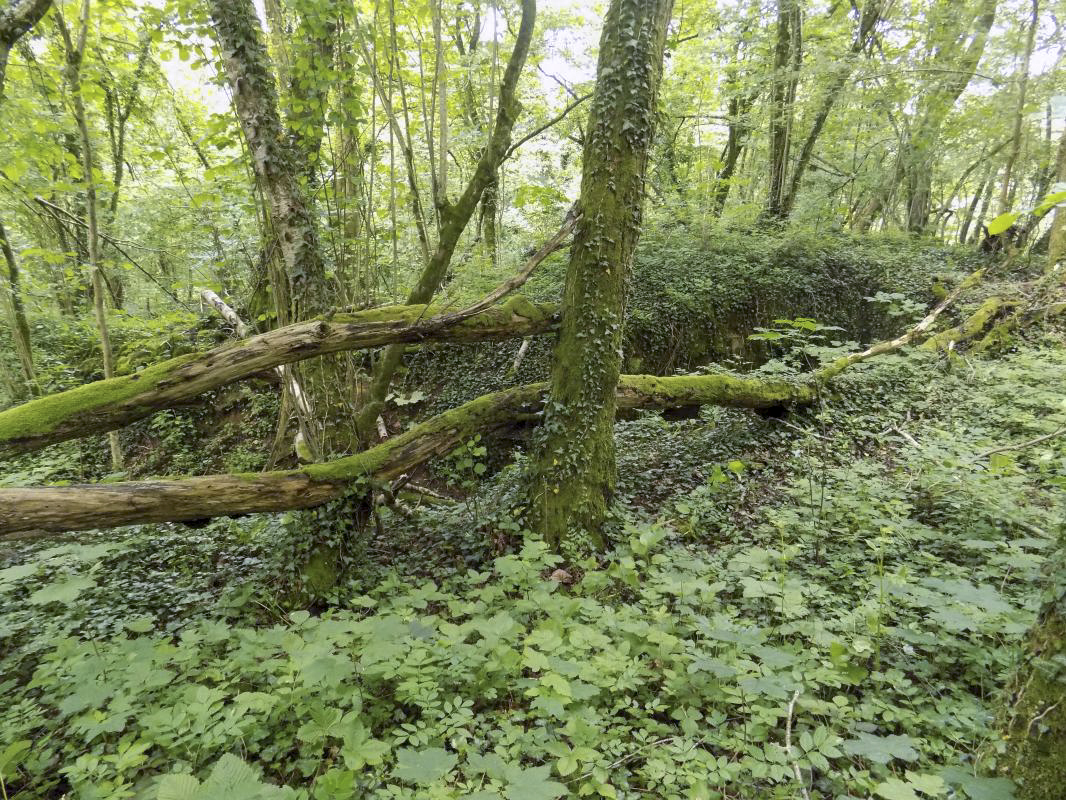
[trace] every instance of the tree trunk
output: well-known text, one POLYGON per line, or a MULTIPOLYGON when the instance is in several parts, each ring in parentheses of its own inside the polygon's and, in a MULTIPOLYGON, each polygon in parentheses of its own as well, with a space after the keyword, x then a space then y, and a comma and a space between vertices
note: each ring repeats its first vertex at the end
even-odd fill
POLYGON ((0 249, 3 253, 7 266, 9 308, 13 339, 23 373, 24 385, 31 395, 37 395, 39 391, 34 368, 29 327, 21 293, 19 265, 9 242, 6 231, 0 221, 0 249))
MULTIPOLYGON (((406 471, 434 455, 444 453, 479 430, 492 430, 518 422, 525 424, 539 420, 557 428, 558 413, 543 413, 546 384, 535 384, 484 396, 436 417, 372 449, 344 459, 298 470, 245 476, 224 475, 199 478, 78 487, 44 487, 33 489, 0 489, 0 534, 42 529, 58 531, 299 508, 322 503, 346 491, 347 486, 361 478, 386 479, 406 471)), ((675 377, 621 376, 612 395, 612 408, 668 408, 707 404, 743 408, 775 410, 814 402, 825 384, 855 364, 895 351, 928 335, 939 315, 965 291, 981 281, 981 270, 964 280, 922 320, 900 336, 837 359, 798 383, 719 374, 675 377)), ((958 327, 929 341, 935 348, 978 336, 997 310, 1008 304, 994 297, 958 327)), ((1053 312, 1043 307, 1011 317, 1017 323, 1053 312)), ((541 451, 540 460, 551 457, 553 468, 561 466, 550 452, 541 451)), ((565 442, 554 455, 566 460, 565 442)), ((1066 313, 1066 303, 1059 303, 1054 313, 1066 313)), ((581 442, 585 431, 578 430, 574 442, 581 442)), ((39 401, 19 408, 39 406, 39 401)))
POLYGON ((720 217, 725 208, 739 160, 751 131, 748 115, 757 97, 756 92, 743 96, 735 95, 730 98, 728 106, 728 125, 727 140, 722 153, 722 167, 715 179, 711 192, 711 210, 714 217, 720 217))
MULTIPOLYGON (((73 113, 80 137, 83 177, 85 184, 86 234, 93 293, 94 314, 100 338, 105 381, 114 377, 114 361, 105 309, 104 280, 99 250, 96 188, 93 170, 93 148, 82 94, 81 73, 88 35, 90 6, 91 0, 83 0, 81 9, 76 44, 73 39, 62 15, 57 16, 58 25, 64 44, 66 56, 66 78, 71 99, 73 113)), ((123 456, 117 432, 111 431, 108 436, 111 455, 111 464, 114 471, 122 470, 123 456)))
POLYGON ((555 326, 552 307, 536 306, 517 296, 506 303, 467 317, 435 313, 428 306, 395 306, 297 323, 202 353, 188 354, 156 364, 134 374, 85 385, 0 412, 0 454, 32 451, 47 445, 96 432, 109 431, 148 416, 158 410, 186 403, 203 393, 269 369, 333 353, 397 343, 428 341, 457 341, 470 342, 516 338, 546 332, 555 326))
MULTIPOLYGON (((31 341, 21 292, 19 267, 2 223, 0 223, 0 245, 6 262, 13 338, 26 384, 32 395, 39 391, 33 364, 31 341)), ((18 0, 10 4, 0 16, 0 104, 4 98, 7 65, 10 51, 17 41, 40 20, 50 7, 52 0, 18 0)))
POLYGON ((1005 167, 1000 197, 999 210, 1000 214, 1009 212, 1013 193, 1010 188, 1013 169, 1021 151, 1030 65, 1035 42, 1036 29, 1039 23, 1039 0, 1032 0, 1032 11, 1027 33, 1025 49, 1021 67, 1018 74, 1018 99, 1016 107, 1010 149, 1005 167))
POLYGON ((530 513, 532 529, 557 546, 573 524, 597 534, 614 490, 616 471, 613 431, 627 281, 640 232, 648 152, 652 141, 666 34, 673 0, 612 0, 601 36, 597 83, 585 139, 579 218, 564 287, 563 321, 553 360, 550 397, 545 409, 545 436, 535 461, 530 513))
POLYGON ((966 214, 962 221, 958 236, 958 244, 966 244, 968 239, 970 228, 974 221, 976 211, 986 187, 988 183, 993 177, 995 166, 989 159, 985 166, 984 173, 976 188, 967 208, 966 214))
POLYGON ((17 41, 41 19, 51 6, 51 0, 14 0, 5 4, 5 8, 0 14, 0 103, 3 99, 7 65, 10 51, 17 41))
POLYGON ((857 31, 849 52, 842 61, 824 94, 821 105, 813 120, 809 133, 805 140, 785 193, 780 202, 779 214, 783 218, 788 217, 792 211, 804 176, 809 166, 814 151, 814 147, 835 104, 853 70, 855 58, 867 47, 873 35, 874 29, 880 18, 883 0, 868 0, 861 11, 857 31))
MULTIPOLYGON (((1057 268, 1060 262, 1066 254, 1066 209, 1061 205, 1055 210, 1049 237, 1047 271, 1052 272, 1057 268)), ((1066 128, 1065 126, 1058 147, 1055 171, 1057 182, 1066 183, 1066 128)))
MULTIPOLYGON (((498 169, 507 153, 512 131, 520 109, 516 96, 518 80, 524 67, 533 33, 536 15, 536 0, 522 0, 522 16, 514 47, 501 83, 497 116, 491 135, 472 176, 456 204, 444 204, 440 210, 441 223, 437 246, 407 299, 408 305, 430 303, 443 281, 457 245, 486 190, 498 176, 498 169)), ((386 396, 394 374, 402 361, 403 348, 395 345, 386 348, 376 362, 368 400, 356 418, 356 428, 363 444, 370 442, 375 434, 377 417, 382 413, 386 396)))
POLYGON ((1003 739, 1007 750, 997 765, 1000 771, 1014 780, 1017 785, 1016 797, 1020 800, 1061 800, 1066 779, 1066 644, 1066 541, 1060 541, 1058 549, 1049 562, 1049 583, 1038 619, 1026 638, 1024 658, 1009 688, 1008 707, 1004 714, 1003 739))
POLYGON ((765 216, 770 219, 781 219, 784 215, 784 204, 790 155, 791 131, 801 49, 800 32, 800 19, 801 13, 797 0, 777 0, 778 14, 777 33, 774 57, 771 97, 769 139, 769 180, 765 216))
POLYGON ((942 125, 958 98, 969 84, 983 54, 989 31, 994 22, 997 0, 981 0, 975 17, 959 16, 956 0, 941 0, 942 8, 936 10, 935 19, 940 22, 931 26, 927 47, 936 54, 929 63, 930 71, 943 72, 947 77, 934 80, 933 86, 922 100, 914 127, 905 141, 900 155, 904 173, 907 204, 906 221, 907 230, 918 235, 924 233, 930 218, 932 181, 942 125), (966 29, 959 30, 959 21, 966 22, 966 29))

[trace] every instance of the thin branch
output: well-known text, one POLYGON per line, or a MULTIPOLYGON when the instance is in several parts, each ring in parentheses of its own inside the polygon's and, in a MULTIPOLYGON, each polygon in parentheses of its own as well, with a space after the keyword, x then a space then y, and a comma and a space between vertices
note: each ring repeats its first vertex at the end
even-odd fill
POLYGON ((1012 450, 1024 449, 1043 442, 1057 437, 1066 432, 1066 426, 1062 426, 1052 433, 1046 434, 1024 442, 1002 446, 985 451, 975 456, 973 460, 980 460, 992 455, 1012 450))
POLYGON ((561 121, 572 111, 587 100, 591 98, 594 94, 590 93, 580 97, 569 105, 559 114, 544 124, 536 128, 528 134, 523 137, 509 147, 504 156, 504 160, 510 157, 517 149, 530 140, 538 136, 561 121))
POLYGON ((524 284, 536 268, 550 255, 563 247, 575 227, 580 215, 575 204, 568 213, 561 228, 537 250, 517 273, 480 300, 460 311, 438 317, 437 322, 444 325, 451 325, 482 312, 524 284))

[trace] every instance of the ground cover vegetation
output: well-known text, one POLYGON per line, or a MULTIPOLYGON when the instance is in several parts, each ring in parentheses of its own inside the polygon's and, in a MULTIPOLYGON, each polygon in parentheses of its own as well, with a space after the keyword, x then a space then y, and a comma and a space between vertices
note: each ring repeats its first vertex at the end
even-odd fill
POLYGON ((0 5, 0 234, 4 323, 0 346, 0 798, 22 798, 604 798, 970 800, 1060 800, 1066 776, 1066 290, 1066 114, 1061 3, 1051 0, 863 0, 612 0, 226 1, 20 0, 0 5))

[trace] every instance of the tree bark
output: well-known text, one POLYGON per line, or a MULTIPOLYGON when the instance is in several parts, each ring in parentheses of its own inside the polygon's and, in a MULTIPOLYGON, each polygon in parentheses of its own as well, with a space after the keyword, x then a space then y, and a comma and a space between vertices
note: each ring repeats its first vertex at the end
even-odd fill
POLYGON ((0 103, 3 100, 7 66, 10 52, 18 40, 37 24, 51 6, 51 0, 12 0, 0 14, 0 103))
POLYGON ((298 182, 302 170, 294 148, 286 136, 279 116, 277 93, 266 49, 261 39, 260 24, 251 0, 211 0, 209 6, 236 112, 252 157, 254 171, 269 201, 271 222, 277 237, 288 281, 291 300, 290 319, 300 320, 327 311, 330 298, 313 215, 298 182))
MULTIPOLYGON (((1049 237, 1047 271, 1050 273, 1059 267, 1059 263, 1066 254, 1066 209, 1060 205, 1055 210, 1049 237)), ((1057 154, 1055 172, 1057 182, 1066 183, 1066 126, 1060 139, 1057 154)))
POLYGON ((936 24, 932 25, 928 47, 936 54, 931 63, 933 68, 945 67, 944 74, 949 76, 935 83, 923 99, 913 131, 904 143, 900 156, 904 171, 907 203, 907 230, 916 234, 924 233, 930 217, 932 182, 941 128, 955 102, 969 84, 983 54, 989 31, 994 23, 997 0, 982 0, 965 33, 956 27, 960 17, 956 0, 941 0, 941 7, 935 10, 936 24))
POLYGON ((801 11, 797 0, 778 0, 777 38, 775 46, 771 95, 769 141, 769 178, 765 217, 772 219, 781 219, 784 215, 784 203, 790 154, 792 121, 794 116, 794 104, 801 54, 801 11))
POLYGON ((999 770, 1017 783, 1016 797, 1020 800, 1060 800, 1066 780, 1066 679, 1066 540, 1061 539, 1048 565, 1049 579, 1037 621, 1026 638, 1024 657, 1008 689, 1008 705, 1003 715, 1002 736, 1007 751, 997 765, 999 770))
POLYGON ((673 0, 612 0, 601 36, 596 89, 585 138, 580 213, 564 287, 562 325, 552 367, 550 398, 545 411, 544 436, 534 463, 530 508, 531 528, 558 546, 572 524, 597 534, 614 490, 616 474, 613 431, 627 283, 641 227, 648 153, 652 141, 666 35, 673 0))
POLYGON ((93 383, 58 393, 0 412, 0 455, 30 451, 71 438, 111 430, 148 416, 158 410, 186 403, 200 394, 269 369, 333 353, 400 343, 427 341, 480 341, 516 338, 546 332, 556 325, 551 307, 536 306, 517 296, 508 302, 465 318, 447 314, 426 306, 395 306, 297 323, 204 352, 180 356, 130 375, 93 383))
MULTIPOLYGON (((95 486, 0 489, 0 533, 40 530, 60 531, 309 507, 338 496, 353 481, 366 478, 380 480, 391 478, 451 449, 476 432, 540 420, 552 425, 556 415, 544 412, 547 384, 534 384, 487 395, 438 416, 374 448, 343 459, 290 471, 245 475, 223 475, 174 480, 146 481, 95 486)), ((902 335, 838 359, 795 383, 722 374, 667 377, 621 375, 613 392, 613 408, 666 408, 708 404, 749 409, 779 409, 813 403, 821 387, 855 364, 897 350, 926 336, 941 313, 965 291, 981 281, 981 270, 969 276, 925 318, 902 335)), ((935 348, 977 337, 1004 302, 994 297, 995 305, 986 303, 957 329, 930 340, 935 348)), ((1066 302, 1049 309, 1035 309, 1012 318, 1022 321, 1051 313, 1066 314, 1066 302)))

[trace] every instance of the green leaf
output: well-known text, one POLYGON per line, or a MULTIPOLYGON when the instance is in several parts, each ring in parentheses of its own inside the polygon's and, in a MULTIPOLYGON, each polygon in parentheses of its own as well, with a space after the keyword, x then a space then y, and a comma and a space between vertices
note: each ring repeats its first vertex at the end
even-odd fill
POLYGON ((148 616, 144 616, 125 623, 124 627, 128 630, 135 633, 146 633, 153 630, 155 626, 154 619, 148 616))
POLYGON ((163 777, 159 785, 157 796, 157 800, 197 800, 200 796, 200 783, 194 776, 187 774, 170 774, 163 777))
POLYGON ((296 610, 289 613, 290 622, 291 620, 295 626, 300 626, 310 618, 310 612, 306 610, 296 610))
POLYGON ((912 785, 897 778, 891 778, 877 785, 874 791, 877 796, 890 800, 921 800, 920 796, 915 792, 912 785))
POLYGON ((1004 232, 1014 224, 1021 215, 1019 212, 1007 212, 998 216, 989 223, 987 227, 987 231, 988 235, 996 235, 1004 232))
POLYGON ((913 740, 907 735, 894 735, 883 737, 865 733, 858 733, 856 738, 845 742, 841 745, 841 749, 847 754, 863 757, 870 761, 881 764, 888 764, 893 758, 907 761, 914 761, 919 758, 919 754, 913 747, 913 740))
POLYGON ((505 800, 554 800, 568 792, 564 785, 550 779, 550 766, 540 766, 528 769, 512 770, 509 776, 509 784, 504 791, 505 800))
POLYGON ((947 786, 941 776, 923 773, 918 773, 908 770, 906 776, 909 782, 917 789, 925 794, 935 797, 943 795, 947 793, 947 786))
POLYGON ((397 752, 397 765, 393 771, 394 775, 404 781, 421 785, 428 785, 444 777, 456 764, 458 760, 457 756, 441 748, 428 748, 420 751, 408 748, 403 748, 397 752))
POLYGON ((8 745, 0 754, 0 777, 9 777, 13 775, 17 766, 21 761, 23 755, 30 749, 32 742, 28 740, 18 740, 8 745))
POLYGON ((949 784, 959 786, 970 800, 1014 800, 1014 783, 1009 779, 976 777, 967 769, 960 767, 947 767, 941 771, 940 776, 949 784))

